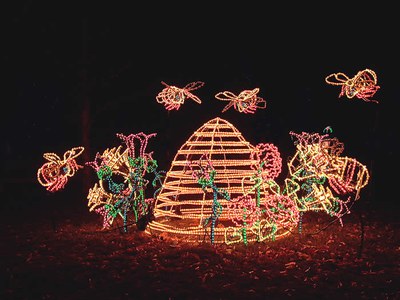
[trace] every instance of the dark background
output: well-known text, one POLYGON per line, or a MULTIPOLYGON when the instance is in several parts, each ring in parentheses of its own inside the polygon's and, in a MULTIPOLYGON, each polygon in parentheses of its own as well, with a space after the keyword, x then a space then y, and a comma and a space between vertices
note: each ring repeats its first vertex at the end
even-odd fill
POLYGON ((398 9, 379 2, 276 1, 182 2, 131 1, 129 5, 95 1, 21 1, 2 3, 0 23, 0 45, 2 78, 1 153, 0 258, 0 299, 7 299, 262 299, 399 299, 399 254, 397 177, 399 145, 398 117, 400 98, 398 9), (62 157, 65 151, 84 145, 86 151, 76 160, 80 164, 94 160, 96 153, 122 144, 116 133, 158 133, 149 142, 147 149, 159 163, 159 170, 168 170, 175 154, 195 130, 214 117, 221 117, 232 123, 252 145, 268 142, 277 145, 283 159, 283 170, 276 182, 281 183, 287 174, 286 159, 296 152, 289 131, 322 133, 326 125, 333 128, 332 136, 344 143, 343 155, 355 158, 369 169, 371 179, 351 208, 351 214, 343 217, 344 227, 329 215, 306 213, 299 224, 302 228, 282 240, 245 245, 187 245, 165 236, 148 235, 129 226, 129 234, 123 234, 117 220, 111 230, 102 230, 99 215, 88 211, 88 190, 98 181, 92 168, 86 167, 78 171, 62 190, 50 194, 36 179, 37 170, 45 163, 44 153, 53 152, 62 157), (325 77, 339 71, 350 77, 367 68, 376 72, 380 88, 374 97, 379 103, 368 103, 358 99, 339 98, 340 87, 326 84, 325 77), (252 114, 242 114, 232 108, 223 114, 226 103, 215 99, 216 93, 226 90, 236 93, 260 87, 259 96, 265 99, 267 107, 252 114), (204 87, 192 92, 202 100, 201 105, 188 98, 178 111, 168 111, 155 100, 157 95, 164 87, 160 81, 180 87, 195 81, 205 81, 204 87))
MULTIPOLYGON (((392 186, 396 184, 396 169, 399 140, 397 130, 400 94, 398 68, 398 24, 394 8, 362 5, 351 7, 331 2, 317 5, 283 3, 280 7, 250 2, 217 6, 197 2, 182 4, 148 2, 130 6, 90 3, 74 5, 70 2, 32 1, 16 1, 4 10, 2 21, 4 91, 10 92, 3 98, 2 119, 2 192, 13 200, 32 201, 34 195, 48 197, 36 179, 36 172, 44 162, 43 153, 54 152, 60 156, 73 147, 86 145, 85 153, 76 160, 81 164, 94 158, 96 153, 121 144, 115 133, 158 133, 150 140, 147 150, 154 151, 153 157, 158 160, 160 169, 167 170, 176 152, 195 130, 211 119, 219 116, 230 122, 254 145, 263 141, 277 145, 284 161, 296 151, 288 131, 322 133, 326 126, 333 127, 333 135, 346 145, 343 155, 355 158, 368 167, 372 179, 360 197, 374 205, 398 205, 392 186), (380 88, 374 97, 380 104, 368 103, 358 99, 338 98, 340 87, 326 84, 325 77, 341 71, 350 77, 367 68, 376 72, 380 88), (227 103, 215 99, 215 93, 226 90, 236 93, 260 87, 259 96, 266 100, 267 108, 252 115, 239 113, 232 108, 223 114, 222 110, 227 103), (204 81, 205 85, 193 93, 203 100, 201 104, 187 99, 178 111, 168 111, 154 99, 164 87, 160 81, 180 87, 194 81, 204 81)), ((87 188, 95 183, 94 170, 85 167, 72 178, 63 192, 71 194, 71 202, 86 207, 87 188)))

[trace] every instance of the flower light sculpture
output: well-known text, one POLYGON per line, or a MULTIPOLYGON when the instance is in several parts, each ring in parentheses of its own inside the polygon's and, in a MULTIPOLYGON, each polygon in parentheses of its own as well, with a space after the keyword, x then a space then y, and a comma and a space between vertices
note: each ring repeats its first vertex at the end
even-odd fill
POLYGON ((167 110, 178 110, 185 101, 187 99, 191 99, 200 104, 201 104, 201 100, 196 96, 189 91, 192 91, 198 89, 204 85, 204 82, 198 81, 187 84, 184 88, 179 88, 175 86, 169 85, 162 81, 161 83, 166 87, 156 96, 157 102, 163 104, 167 110))
POLYGON ((84 151, 84 147, 75 147, 65 152, 62 160, 58 155, 54 153, 46 153, 42 156, 49 161, 45 163, 37 170, 37 179, 40 184, 45 187, 47 191, 54 192, 58 191, 64 188, 67 183, 69 178, 75 175, 78 170, 84 167, 76 163, 75 159, 84 151))
POLYGON ((201 186, 202 190, 206 193, 207 192, 207 188, 211 188, 213 193, 212 212, 211 216, 205 219, 204 226, 207 226, 209 222, 211 227, 210 239, 212 244, 214 244, 215 238, 215 230, 217 219, 221 215, 222 211, 222 206, 218 199, 218 195, 222 195, 224 199, 229 200, 229 194, 224 190, 217 187, 214 181, 215 179, 216 172, 212 165, 212 162, 210 161, 208 153, 206 153, 201 156, 199 160, 195 162, 188 162, 188 166, 190 170, 192 175, 197 181, 201 186))
POLYGON ((297 151, 293 157, 288 160, 288 167, 291 177, 290 179, 296 187, 295 191, 290 191, 291 197, 296 201, 298 209, 302 212, 311 211, 322 211, 332 216, 336 217, 342 222, 341 218, 345 213, 350 213, 349 204, 359 199, 359 194, 361 189, 366 186, 369 180, 368 168, 353 158, 340 156, 344 148, 343 143, 339 142, 337 138, 330 138, 328 134, 321 135, 317 133, 311 133, 302 132, 301 134, 290 132, 290 135, 294 138, 297 151))
POLYGON ((122 218, 124 231, 127 231, 127 226, 130 218, 139 230, 144 230, 149 220, 151 220, 154 200, 159 190, 156 186, 161 185, 162 172, 157 171, 158 165, 156 160, 152 158, 152 152, 146 152, 148 140, 157 134, 153 133, 148 135, 141 132, 139 133, 126 136, 122 134, 116 134, 124 142, 125 146, 121 145, 116 148, 107 149, 100 155, 98 152, 94 161, 85 163, 96 171, 99 182, 90 189, 87 197, 88 201, 89 211, 94 211, 103 216, 103 229, 110 228, 114 220, 118 217, 122 218), (146 197, 146 191, 150 186, 149 176, 154 178, 151 183, 154 192, 152 197, 146 197))
POLYGON ((355 98, 361 99, 366 102, 373 102, 378 103, 378 100, 369 99, 374 96, 377 90, 381 87, 377 85, 377 76, 375 72, 369 69, 364 69, 366 70, 359 71, 353 78, 349 78, 348 76, 341 72, 328 75, 325 79, 326 83, 331 85, 342 86, 340 91, 339 98, 345 95, 350 99, 355 98))
POLYGON ((258 108, 262 109, 266 108, 266 101, 262 98, 257 96, 260 88, 256 88, 252 90, 246 90, 242 91, 239 95, 236 95, 230 91, 226 91, 220 92, 215 95, 215 98, 222 101, 229 101, 229 103, 223 108, 222 112, 226 111, 233 106, 235 110, 240 111, 238 112, 245 113, 254 114, 258 108))

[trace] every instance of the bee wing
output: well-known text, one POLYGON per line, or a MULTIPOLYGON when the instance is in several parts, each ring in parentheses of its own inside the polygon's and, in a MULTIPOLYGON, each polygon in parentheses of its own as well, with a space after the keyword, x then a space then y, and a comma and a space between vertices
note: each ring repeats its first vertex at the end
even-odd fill
POLYGON ((44 152, 43 157, 49 161, 53 161, 54 162, 59 161, 61 160, 59 156, 57 154, 53 153, 45 153, 44 152))
POLYGON ((377 84, 377 76, 375 72, 373 70, 369 69, 365 69, 364 72, 365 75, 367 75, 368 79, 372 79, 369 77, 372 76, 373 80, 374 83, 377 84))
POLYGON ((223 108, 222 112, 224 112, 228 110, 231 106, 235 105, 235 103, 236 102, 232 101, 230 102, 223 108))
POLYGON ((191 93, 189 93, 189 97, 196 102, 200 104, 201 104, 201 99, 193 94, 191 93))
POLYGON ((341 85, 350 79, 349 78, 349 77, 345 75, 346 74, 339 72, 341 73, 335 73, 328 75, 325 79, 326 83, 333 85, 341 85))
POLYGON ((220 92, 215 95, 215 98, 219 100, 226 101, 231 101, 235 100, 238 96, 229 91, 223 91, 225 92, 220 92))
POLYGON ((68 158, 75 158, 80 155, 84 151, 84 147, 80 147, 82 146, 79 147, 75 147, 70 150, 66 152, 65 151, 64 157, 65 161, 67 158, 67 154, 69 155, 68 158))
POLYGON ((199 81, 195 81, 195 82, 190 83, 185 86, 184 89, 188 90, 189 91, 198 89, 204 85, 204 82, 199 81))
POLYGON ((259 88, 256 88, 252 90, 245 90, 240 93, 238 97, 241 98, 251 98, 255 96, 259 91, 259 88))
POLYGON ((365 69, 365 70, 358 72, 354 79, 355 82, 359 81, 365 84, 372 85, 376 85, 377 83, 377 77, 375 72, 369 69, 365 69))
POLYGON ((222 112, 224 112, 228 110, 229 108, 235 104, 235 100, 236 101, 238 96, 229 91, 223 91, 225 92, 220 92, 215 95, 215 98, 219 100, 226 101, 230 101, 230 103, 229 103, 223 108, 222 112))

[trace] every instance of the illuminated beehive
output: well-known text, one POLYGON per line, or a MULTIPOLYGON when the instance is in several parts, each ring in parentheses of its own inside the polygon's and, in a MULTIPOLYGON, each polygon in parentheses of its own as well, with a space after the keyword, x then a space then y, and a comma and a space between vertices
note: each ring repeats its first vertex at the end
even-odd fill
MULTIPOLYGON (((236 222, 232 222, 232 200, 245 197, 255 199, 264 198, 268 189, 265 184, 256 192, 254 178, 259 160, 255 159, 253 154, 256 148, 244 139, 241 133, 231 124, 225 120, 218 117, 209 121, 195 131, 178 151, 165 178, 162 189, 156 199, 154 211, 155 220, 149 223, 147 232, 153 234, 159 234, 163 233, 188 242, 201 242, 210 239, 210 230, 205 225, 212 215, 215 204, 216 189, 209 186, 205 188, 201 186, 195 176, 196 166, 206 155, 215 173, 213 180, 214 187, 218 187, 218 203, 220 211, 216 225, 212 228, 213 234, 213 243, 220 243, 243 239, 241 233, 243 229, 236 222), (223 197, 224 193, 230 197, 223 197)), ((262 224, 258 223, 258 229, 248 227, 245 237, 248 241, 260 240, 267 237, 271 229, 264 216, 262 224)))

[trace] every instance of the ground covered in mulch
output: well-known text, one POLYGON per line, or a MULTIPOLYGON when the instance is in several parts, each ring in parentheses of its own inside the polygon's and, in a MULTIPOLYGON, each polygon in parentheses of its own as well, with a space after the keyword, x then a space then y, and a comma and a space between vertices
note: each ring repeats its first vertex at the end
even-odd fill
POLYGON ((85 205, 75 207, 57 203, 57 197, 36 204, 24 205, 15 203, 2 211, 1 230, 1 260, 2 274, 0 299, 337 299, 400 299, 400 240, 397 230, 400 224, 394 208, 378 209, 357 203, 351 213, 343 217, 343 225, 324 214, 310 213, 304 214, 302 232, 296 232, 283 239, 246 245, 242 244, 228 245, 212 245, 208 242, 200 244, 190 244, 147 234, 131 226, 127 233, 117 228, 107 231, 101 230, 101 217, 87 211, 85 205))

